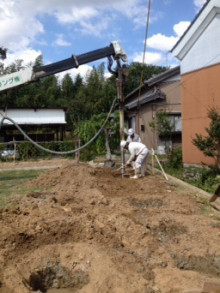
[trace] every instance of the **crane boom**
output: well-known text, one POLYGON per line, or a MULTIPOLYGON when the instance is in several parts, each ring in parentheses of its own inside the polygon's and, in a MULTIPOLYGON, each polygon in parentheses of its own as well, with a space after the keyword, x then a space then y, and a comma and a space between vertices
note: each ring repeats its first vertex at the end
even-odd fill
POLYGON ((94 61, 107 57, 112 57, 116 60, 121 60, 125 62, 127 61, 127 57, 121 45, 117 42, 112 42, 109 46, 82 54, 77 56, 73 55, 69 58, 58 62, 47 65, 41 66, 35 68, 31 67, 28 67, 19 71, 0 77, 0 91, 2 91, 25 84, 29 83, 34 82, 40 79, 66 70, 79 67, 81 65, 94 61))

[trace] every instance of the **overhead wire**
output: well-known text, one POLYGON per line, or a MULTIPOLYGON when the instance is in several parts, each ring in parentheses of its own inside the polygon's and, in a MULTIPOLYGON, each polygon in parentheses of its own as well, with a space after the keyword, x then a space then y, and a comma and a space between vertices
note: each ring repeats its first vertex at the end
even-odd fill
MULTIPOLYGON (((196 77, 193 75, 191 75, 187 77, 186 78, 184 81, 180 81, 177 85, 172 87, 172 88, 167 90, 166 93, 167 94, 169 94, 176 90, 176 89, 181 87, 185 85, 188 81, 196 77)), ((207 105, 206 105, 203 103, 201 101, 197 96, 188 90, 190 97, 194 98, 203 108, 207 109, 207 105)), ((211 65, 209 64, 216 59, 216 58, 220 56, 220 54, 217 54, 206 63, 203 67, 207 67, 211 65)), ((186 118, 182 118, 182 120, 190 120, 194 119, 207 118, 207 116, 205 117, 197 116, 199 117, 186 118)), ((191 71, 190 73, 192 73, 191 71)))
MULTIPOLYGON (((143 61, 142 60, 143 65, 142 72, 141 72, 139 89, 138 94, 138 99, 137 97, 138 102, 137 109, 137 120, 138 126, 137 128, 139 134, 140 128, 139 124, 140 122, 140 108, 139 101, 141 93, 141 89, 143 82, 144 68, 145 58, 147 43, 148 34, 149 26, 150 13, 151 5, 151 0, 149 0, 148 5, 148 12, 146 25, 145 40, 144 44, 143 61)), ((188 81, 194 77, 195 76, 188 76, 184 81, 180 81, 180 82, 176 87, 171 89, 168 91, 169 93, 173 91, 177 88, 181 86, 184 86, 188 81)), ((196 100, 206 109, 207 109, 207 105, 203 104, 201 101, 194 93, 190 92, 190 95, 196 100)), ((203 67, 207 67, 211 62, 217 58, 220 54, 217 54, 217 55, 210 59, 203 67)), ((182 118, 182 120, 200 119, 206 117, 194 117, 192 118, 182 118)), ((149 137, 152 144, 152 138, 150 134, 149 137)))
POLYGON ((144 70, 145 58, 147 45, 147 41, 149 28, 150 15, 151 7, 151 0, 149 0, 148 3, 148 10, 146 24, 145 34, 144 45, 143 54, 142 65, 143 67, 141 72, 139 88, 138 97, 138 115, 138 120, 137 118, 138 126, 138 134, 140 130, 139 120, 139 102, 141 91, 141 87, 143 82, 144 70))

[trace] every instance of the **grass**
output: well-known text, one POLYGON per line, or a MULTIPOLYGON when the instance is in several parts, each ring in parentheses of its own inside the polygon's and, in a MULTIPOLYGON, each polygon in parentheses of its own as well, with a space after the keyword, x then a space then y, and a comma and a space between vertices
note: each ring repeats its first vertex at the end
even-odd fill
MULTIPOLYGON (((169 166, 168 161, 165 156, 159 156, 160 163, 161 163, 164 169, 165 173, 166 173, 179 179, 185 182, 201 189, 212 194, 213 194, 216 189, 220 183, 220 179, 213 173, 211 169, 208 169, 204 167, 203 168, 199 167, 192 167, 184 168, 181 166, 178 168, 173 168, 169 166), (189 173, 196 175, 194 176, 192 175, 189 177, 184 176, 185 170, 189 173)), ((157 162, 155 162, 155 168, 160 170, 160 168, 157 162)), ((151 163, 149 159, 148 162, 151 166, 151 163)))
POLYGON ((46 171, 44 170, 15 170, 11 171, 1 171, 0 174, 0 209, 1 209, 11 204, 11 200, 16 198, 20 198, 29 192, 34 191, 40 191, 41 188, 32 186, 28 186, 25 184, 28 180, 36 178, 39 174, 41 174, 46 171))

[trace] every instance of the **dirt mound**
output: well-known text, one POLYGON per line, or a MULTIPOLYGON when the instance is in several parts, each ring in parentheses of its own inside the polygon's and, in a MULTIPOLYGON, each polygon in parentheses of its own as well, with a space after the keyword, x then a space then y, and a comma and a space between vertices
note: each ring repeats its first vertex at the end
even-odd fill
POLYGON ((186 192, 167 184, 161 177, 149 175, 139 180, 132 180, 128 178, 122 178, 115 170, 107 168, 94 168, 82 163, 78 164, 72 162, 66 164, 62 167, 48 171, 27 184, 44 187, 44 191, 40 192, 29 193, 13 207, 5 209, 0 212, 0 227, 1 231, 0 246, 0 292, 14 293, 39 292, 57 292, 51 290, 59 289, 63 292, 98 292, 102 293, 139 292, 182 292, 196 289, 201 292, 205 281, 218 281, 220 276, 220 221, 217 214, 210 215, 204 213, 204 203, 186 192))

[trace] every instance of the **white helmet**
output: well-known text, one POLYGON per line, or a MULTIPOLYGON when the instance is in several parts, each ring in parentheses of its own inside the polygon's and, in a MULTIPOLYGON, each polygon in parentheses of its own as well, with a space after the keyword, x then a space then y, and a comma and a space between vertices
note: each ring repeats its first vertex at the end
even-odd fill
POLYGON ((121 148, 123 149, 125 146, 127 142, 124 140, 123 139, 120 143, 121 148))
POLYGON ((134 133, 134 131, 131 127, 128 131, 129 136, 130 135, 133 135, 134 133))

